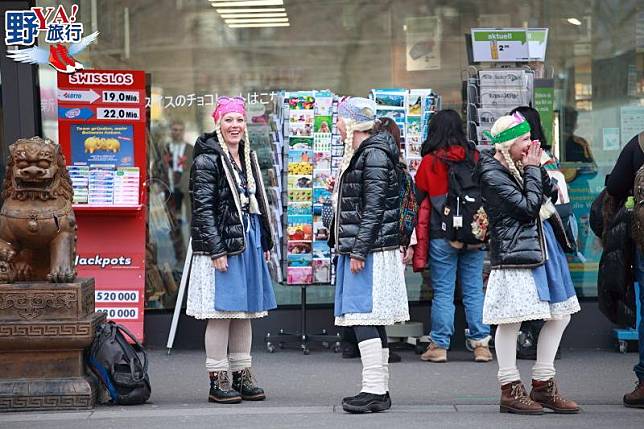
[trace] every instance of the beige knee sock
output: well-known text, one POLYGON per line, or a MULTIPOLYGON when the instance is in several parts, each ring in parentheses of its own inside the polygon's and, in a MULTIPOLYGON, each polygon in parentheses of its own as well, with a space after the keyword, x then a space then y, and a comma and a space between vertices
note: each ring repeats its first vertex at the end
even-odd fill
POLYGON ((532 379, 540 381, 546 381, 552 378, 556 375, 554 364, 554 360, 563 334, 570 320, 570 314, 561 319, 547 320, 539 334, 537 346, 537 359, 532 370, 532 379))
POLYGON ((224 371, 229 369, 229 364, 227 355, 229 336, 230 319, 209 319, 205 334, 206 368, 209 372, 224 371))
POLYGON ((231 371, 238 371, 246 368, 250 368, 252 364, 252 359, 250 354, 252 342, 252 334, 251 319, 232 319, 230 326, 230 333, 228 347, 228 356, 231 371))

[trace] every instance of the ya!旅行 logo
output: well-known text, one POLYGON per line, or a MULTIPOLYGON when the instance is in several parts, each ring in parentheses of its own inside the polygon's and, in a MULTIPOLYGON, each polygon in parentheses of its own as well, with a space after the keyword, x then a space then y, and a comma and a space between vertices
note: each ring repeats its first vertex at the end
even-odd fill
POLYGON ((10 46, 29 46, 28 48, 9 50, 7 56, 18 62, 32 64, 48 64, 59 72, 70 74, 83 69, 83 65, 73 57, 81 52, 97 39, 99 32, 95 32, 83 38, 83 24, 77 21, 78 5, 72 5, 71 13, 67 13, 63 5, 55 7, 33 7, 28 10, 6 11, 5 16, 5 45, 10 46), (35 46, 38 37, 43 35, 48 48, 35 46))

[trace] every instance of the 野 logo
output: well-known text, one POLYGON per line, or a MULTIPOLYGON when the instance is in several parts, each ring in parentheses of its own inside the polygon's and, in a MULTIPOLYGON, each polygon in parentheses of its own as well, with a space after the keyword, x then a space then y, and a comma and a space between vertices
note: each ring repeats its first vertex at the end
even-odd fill
POLYGON ((10 46, 32 46, 25 49, 16 49, 8 51, 7 56, 18 62, 32 64, 49 64, 58 72, 70 74, 83 69, 83 65, 73 57, 78 54, 97 39, 99 33, 95 32, 83 38, 83 24, 75 21, 78 13, 78 5, 72 5, 71 13, 67 13, 63 5, 55 7, 34 7, 29 10, 9 11, 5 12, 5 45, 10 46), (34 45, 40 35, 44 35, 45 42, 50 44, 48 48, 42 48, 34 45))
POLYGON ((102 257, 97 254, 93 257, 83 257, 79 255, 76 256, 75 265, 78 266, 100 266, 101 268, 105 268, 109 266, 132 266, 132 258, 123 256, 111 257, 102 257))

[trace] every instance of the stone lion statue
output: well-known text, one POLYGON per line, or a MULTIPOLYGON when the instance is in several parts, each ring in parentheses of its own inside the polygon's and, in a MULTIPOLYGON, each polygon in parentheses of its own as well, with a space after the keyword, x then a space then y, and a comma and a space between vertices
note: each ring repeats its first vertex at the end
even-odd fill
POLYGON ((73 188, 60 147, 51 140, 38 137, 27 139, 21 139, 9 146, 10 152, 3 188, 3 202, 0 212, 0 281, 6 282, 19 281, 48 281, 56 283, 72 282, 76 277, 75 264, 76 248, 76 222, 72 207, 73 188))

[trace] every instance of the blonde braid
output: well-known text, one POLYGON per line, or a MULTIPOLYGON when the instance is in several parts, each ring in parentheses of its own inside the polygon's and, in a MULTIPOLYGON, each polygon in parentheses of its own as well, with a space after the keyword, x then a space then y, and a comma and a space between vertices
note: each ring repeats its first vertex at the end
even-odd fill
POLYGON ((520 170, 517 165, 512 159, 508 150, 508 146, 502 146, 497 149, 502 155, 504 158, 512 175, 516 178, 521 185, 523 184, 523 178, 520 170))
POLYGON ((244 145, 244 152, 245 162, 247 173, 247 182, 250 204, 249 208, 251 213, 260 213, 258 203, 256 197, 256 182, 254 177, 254 173, 252 168, 251 157, 250 139, 247 126, 244 124, 244 136, 245 140, 244 145))
POLYGON ((349 119, 344 119, 346 127, 346 137, 344 141, 344 149, 342 161, 340 166, 340 170, 336 176, 336 180, 332 195, 332 202, 334 210, 337 210, 338 196, 340 183, 340 179, 343 173, 348 167, 352 157, 354 153, 353 144, 354 121, 349 119))
POLYGON ((344 143, 344 152, 340 170, 338 177, 339 178, 349 165, 355 151, 353 147, 353 140, 355 128, 355 121, 349 119, 345 119, 346 129, 346 137, 344 143))
MULTIPOLYGON (((244 151, 245 161, 246 167, 249 172, 252 171, 250 152, 251 152, 251 145, 248 130, 245 125, 244 134, 244 151)), ((248 185, 250 193, 255 193, 256 189, 256 184, 255 180, 254 175, 251 174, 248 178, 248 185)))

